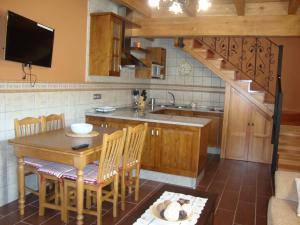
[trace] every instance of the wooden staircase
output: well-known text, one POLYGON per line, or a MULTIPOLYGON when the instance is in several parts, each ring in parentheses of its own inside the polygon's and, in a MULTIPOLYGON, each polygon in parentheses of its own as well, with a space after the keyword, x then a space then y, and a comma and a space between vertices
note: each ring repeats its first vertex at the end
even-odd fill
POLYGON ((214 53, 207 45, 202 44, 196 39, 184 39, 183 42, 184 45, 183 50, 188 53, 208 68, 217 75, 228 84, 234 88, 244 96, 261 110, 270 116, 273 116, 274 108, 274 99, 270 99, 267 92, 263 90, 258 90, 253 88, 256 86, 252 80, 241 75, 233 66, 229 66, 225 59, 218 54, 214 53))
POLYGON ((278 154, 278 169, 281 170, 300 171, 300 126, 281 125, 278 154))

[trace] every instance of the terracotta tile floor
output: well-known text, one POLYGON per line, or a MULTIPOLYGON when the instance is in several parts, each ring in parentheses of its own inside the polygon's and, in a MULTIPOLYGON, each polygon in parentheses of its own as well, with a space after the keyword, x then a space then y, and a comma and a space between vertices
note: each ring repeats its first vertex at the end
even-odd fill
MULTIPOLYGON (((231 160, 221 160, 215 156, 210 156, 205 168, 205 175, 198 188, 203 191, 213 192, 219 194, 215 216, 215 225, 267 225, 267 210, 268 200, 272 193, 272 182, 268 165, 231 160)), ((60 214, 52 210, 46 210, 46 214, 43 218, 38 216, 38 204, 37 197, 28 194, 26 202, 25 216, 19 216, 18 209, 18 205, 17 200, 0 208, 0 225, 36 225, 40 224, 47 225, 58 225, 63 224, 60 220, 60 214)), ((139 206, 139 202, 135 202, 131 196, 127 196, 126 212, 119 211, 118 218, 112 218, 112 207, 109 203, 104 205, 103 214, 103 225, 117 225, 127 213, 139 206)), ((140 202, 163 184, 151 181, 141 180, 140 202)), ((85 216, 85 225, 96 225, 96 218, 92 216, 85 216)), ((76 224, 75 218, 76 214, 70 213, 70 224, 76 224)))

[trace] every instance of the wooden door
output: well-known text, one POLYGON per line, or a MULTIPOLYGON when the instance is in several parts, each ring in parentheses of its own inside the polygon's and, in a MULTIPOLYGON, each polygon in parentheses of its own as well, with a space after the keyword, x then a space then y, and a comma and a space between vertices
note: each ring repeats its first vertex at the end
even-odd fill
POLYGON ((109 75, 116 76, 120 76, 121 53, 122 49, 122 36, 123 38, 122 30, 122 20, 112 16, 111 24, 112 38, 111 43, 112 41, 111 58, 109 75))
POLYGON ((250 103, 242 96, 238 92, 231 88, 229 108, 228 120, 227 141, 226 147, 225 157, 230 159, 247 160, 248 144, 248 134, 250 121, 251 107, 250 103))
POLYGON ((197 134, 193 131, 187 129, 183 129, 173 128, 162 128, 158 134, 161 142, 159 154, 157 157, 157 166, 160 171, 181 175, 192 176, 194 173, 196 166, 195 161, 196 161, 194 157, 197 157, 197 153, 194 151, 197 149, 195 141, 197 140, 197 134))
POLYGON ((156 136, 156 130, 154 127, 150 126, 148 128, 146 137, 144 147, 141 158, 141 162, 142 168, 147 169, 155 169, 155 164, 156 158, 155 160, 157 150, 159 147, 160 146, 160 142, 159 138, 156 138, 159 136, 156 136))
POLYGON ((265 163, 270 163, 272 158, 272 146, 271 141, 272 125, 272 121, 267 119, 264 115, 254 108, 252 109, 251 118, 251 125, 250 123, 251 129, 249 138, 248 161, 249 161, 265 163))

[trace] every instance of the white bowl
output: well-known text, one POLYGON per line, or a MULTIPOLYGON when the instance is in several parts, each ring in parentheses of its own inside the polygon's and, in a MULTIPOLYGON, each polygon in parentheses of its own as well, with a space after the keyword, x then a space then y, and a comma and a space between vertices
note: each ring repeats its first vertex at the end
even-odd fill
POLYGON ((72 124, 71 127, 72 132, 76 134, 86 134, 90 133, 93 129, 93 125, 92 124, 82 123, 78 123, 76 124, 72 124))

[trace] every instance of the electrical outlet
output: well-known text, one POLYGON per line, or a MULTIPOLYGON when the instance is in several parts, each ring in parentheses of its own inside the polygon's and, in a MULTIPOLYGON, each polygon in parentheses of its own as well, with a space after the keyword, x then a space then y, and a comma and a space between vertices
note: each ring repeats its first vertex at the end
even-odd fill
POLYGON ((93 97, 94 100, 98 100, 101 99, 102 95, 101 97, 101 94, 94 94, 93 97))

